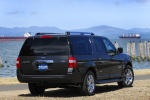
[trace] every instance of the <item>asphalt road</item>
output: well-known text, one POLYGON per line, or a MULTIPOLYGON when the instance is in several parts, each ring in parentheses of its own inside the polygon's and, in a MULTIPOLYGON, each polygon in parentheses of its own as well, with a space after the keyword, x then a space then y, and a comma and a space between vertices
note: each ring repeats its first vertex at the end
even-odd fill
MULTIPOLYGON (((20 84, 16 84, 10 85, 0 85, 0 92, 5 91, 11 91, 20 90, 24 90, 28 89, 28 85, 24 83, 20 84)), ((145 80, 150 79, 150 74, 146 75, 143 75, 135 76, 135 80, 145 80)))

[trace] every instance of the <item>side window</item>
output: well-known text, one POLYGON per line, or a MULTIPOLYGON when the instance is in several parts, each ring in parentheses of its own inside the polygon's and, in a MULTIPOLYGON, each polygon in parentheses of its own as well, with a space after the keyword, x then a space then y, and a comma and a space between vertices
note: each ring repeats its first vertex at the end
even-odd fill
POLYGON ((93 43, 95 47, 97 55, 98 54, 105 54, 106 53, 105 46, 101 38, 99 37, 94 37, 93 40, 94 43, 93 43))
POLYGON ((113 53, 111 52, 115 53, 116 51, 116 49, 112 43, 106 38, 102 38, 103 41, 106 47, 108 53, 113 53))
POLYGON ((92 50, 90 41, 88 37, 70 37, 71 44, 72 50, 74 55, 91 55, 92 54, 92 50))

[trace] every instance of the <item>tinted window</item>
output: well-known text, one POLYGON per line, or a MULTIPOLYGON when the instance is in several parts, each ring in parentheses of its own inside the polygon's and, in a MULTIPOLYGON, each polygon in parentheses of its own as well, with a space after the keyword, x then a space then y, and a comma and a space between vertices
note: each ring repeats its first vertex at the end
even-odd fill
POLYGON ((114 46, 107 38, 104 38, 102 39, 105 45, 108 52, 116 52, 116 48, 114 46))
POLYGON ((71 45, 73 52, 74 55, 91 55, 92 53, 92 51, 90 41, 88 37, 70 37, 71 45))
POLYGON ((51 55, 68 55, 69 53, 69 48, 68 44, 67 39, 66 37, 62 37, 58 38, 59 37, 54 37, 52 38, 28 38, 25 42, 21 50, 20 55, 21 56, 36 56, 51 55))
POLYGON ((106 53, 105 47, 101 38, 99 37, 94 37, 93 40, 94 43, 93 43, 95 47, 97 55, 98 54, 102 54, 106 53))

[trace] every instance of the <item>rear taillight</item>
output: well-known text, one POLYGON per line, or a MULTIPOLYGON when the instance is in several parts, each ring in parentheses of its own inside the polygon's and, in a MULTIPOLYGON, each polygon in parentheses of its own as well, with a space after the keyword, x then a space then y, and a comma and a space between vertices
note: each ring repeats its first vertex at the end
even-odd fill
POLYGON ((20 68, 20 58, 17 58, 16 63, 16 67, 17 69, 20 68))
POLYGON ((77 62, 75 57, 69 57, 68 60, 68 68, 76 68, 77 66, 77 62))

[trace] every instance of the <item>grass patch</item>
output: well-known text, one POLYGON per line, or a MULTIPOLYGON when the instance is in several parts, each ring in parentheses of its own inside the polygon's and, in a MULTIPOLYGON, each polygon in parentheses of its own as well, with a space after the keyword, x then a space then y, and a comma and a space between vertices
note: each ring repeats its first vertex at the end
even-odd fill
POLYGON ((0 85, 7 84, 19 84, 19 82, 16 77, 14 78, 0 78, 0 85))
POLYGON ((142 75, 150 74, 150 69, 141 69, 139 70, 134 70, 134 72, 135 76, 142 75))

